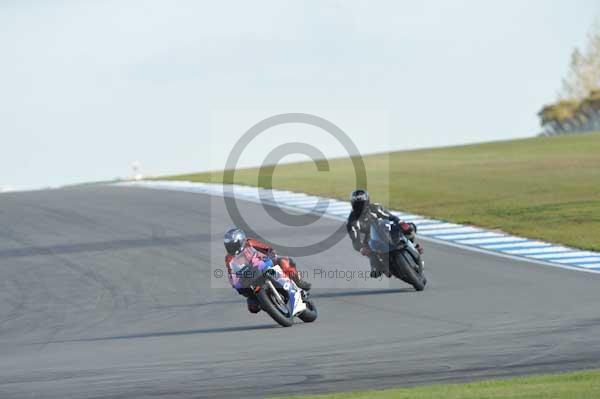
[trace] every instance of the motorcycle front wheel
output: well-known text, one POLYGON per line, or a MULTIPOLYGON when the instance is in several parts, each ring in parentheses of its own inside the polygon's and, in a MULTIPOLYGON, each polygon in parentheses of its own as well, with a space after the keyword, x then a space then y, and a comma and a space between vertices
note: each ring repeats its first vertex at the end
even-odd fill
POLYGON ((394 260, 392 270, 393 274, 400 279, 413 286, 416 291, 423 291, 427 281, 423 274, 423 270, 421 266, 417 264, 410 254, 403 250, 399 250, 394 255, 394 260))
POLYGON ((282 297, 280 293, 276 292, 276 288, 270 283, 264 284, 256 295, 262 309, 266 312, 279 324, 284 327, 289 327, 293 325, 293 315, 290 315, 286 302, 282 301, 282 297))

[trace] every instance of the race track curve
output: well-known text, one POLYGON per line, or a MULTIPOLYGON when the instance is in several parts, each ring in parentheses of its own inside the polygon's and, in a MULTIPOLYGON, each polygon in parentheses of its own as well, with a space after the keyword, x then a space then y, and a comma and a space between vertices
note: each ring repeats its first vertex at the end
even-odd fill
MULTIPOLYGON (((221 198, 189 193, 107 186, 89 186, 80 188, 0 194, 0 398, 140 398, 154 396, 169 398, 229 398, 367 389, 600 367, 600 275, 557 269, 436 244, 427 244, 426 255, 429 286, 420 294, 399 281, 360 281, 328 276, 324 271, 368 269, 366 260, 353 252, 347 238, 325 252, 296 258, 316 287, 312 292, 319 309, 319 318, 314 324, 299 323, 290 328, 279 328, 266 314, 249 315, 242 298, 230 289, 216 287, 227 283, 210 277, 223 261, 222 232, 232 224, 221 198)), ((289 243, 309 243, 339 226, 339 221, 324 219, 306 228, 291 229, 263 216, 260 204, 238 202, 242 214, 269 237, 289 243)))

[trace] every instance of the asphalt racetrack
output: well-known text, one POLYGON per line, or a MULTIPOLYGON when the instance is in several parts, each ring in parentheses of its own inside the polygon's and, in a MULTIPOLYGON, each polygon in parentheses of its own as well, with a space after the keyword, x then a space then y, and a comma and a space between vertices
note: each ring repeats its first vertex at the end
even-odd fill
MULTIPOLYGON (((353 251, 347 239, 321 253, 296 258, 314 284, 313 295, 319 310, 319 319, 310 325, 299 322, 291 328, 281 328, 263 312, 256 315, 248 314, 243 299, 213 275, 223 262, 222 233, 232 224, 221 198, 196 194, 110 186, 91 186, 81 188, 0 194, 0 398, 136 398, 249 397, 378 388, 600 367, 600 276, 532 264, 436 244, 426 244, 427 289, 419 294, 398 280, 367 281, 329 272, 368 270, 367 260, 353 251)), ((310 243, 338 227, 340 222, 323 218, 312 225, 292 229, 264 216, 260 204, 238 202, 242 214, 267 237, 290 244, 310 243)))

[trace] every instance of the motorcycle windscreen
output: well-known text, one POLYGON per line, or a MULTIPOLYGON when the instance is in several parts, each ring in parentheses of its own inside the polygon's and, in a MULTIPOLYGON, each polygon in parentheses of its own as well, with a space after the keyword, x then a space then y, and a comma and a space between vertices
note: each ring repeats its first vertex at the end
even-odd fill
POLYGON ((378 253, 387 253, 395 249, 400 241, 399 232, 399 225, 389 220, 383 219, 371 224, 370 229, 370 236, 368 244, 371 250, 378 253))

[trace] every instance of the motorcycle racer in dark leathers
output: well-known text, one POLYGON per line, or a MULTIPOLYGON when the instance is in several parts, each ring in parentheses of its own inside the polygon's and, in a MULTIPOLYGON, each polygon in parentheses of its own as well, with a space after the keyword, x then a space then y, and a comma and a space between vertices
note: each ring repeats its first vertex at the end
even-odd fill
MULTIPOLYGON (((350 201, 352 206, 352 210, 348 217, 346 227, 354 249, 370 259, 371 273, 371 277, 375 278, 379 277, 383 273, 389 276, 389 264, 384 264, 375 256, 371 252, 368 245, 371 224, 375 221, 382 219, 386 219, 399 223, 402 233, 413 243, 417 229, 416 224, 403 222, 396 216, 377 203, 371 203, 368 192, 363 189, 357 189, 350 194, 350 201)), ((421 254, 424 250, 420 244, 416 244, 417 249, 421 254)))

